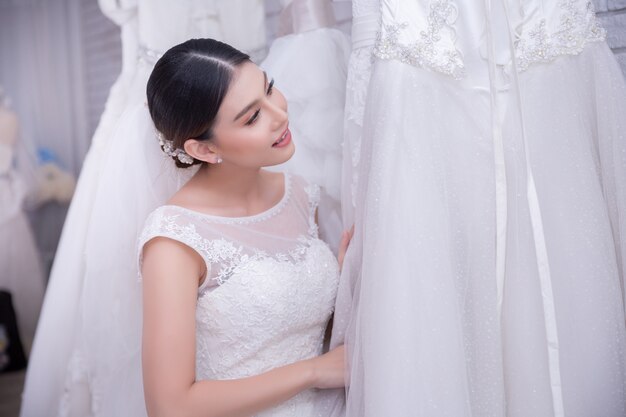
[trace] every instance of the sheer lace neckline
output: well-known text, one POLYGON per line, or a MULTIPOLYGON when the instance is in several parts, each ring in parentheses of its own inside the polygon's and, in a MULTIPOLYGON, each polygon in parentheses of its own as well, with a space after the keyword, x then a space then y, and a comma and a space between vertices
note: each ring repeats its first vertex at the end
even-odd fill
POLYGON ((202 212, 177 205, 164 205, 164 207, 181 211, 196 217, 206 219, 217 222, 226 223, 245 223, 261 221, 274 216, 282 210, 289 200, 291 192, 291 178, 289 174, 285 172, 283 175, 284 191, 282 196, 278 203, 263 211, 252 215, 235 217, 216 215, 202 212))

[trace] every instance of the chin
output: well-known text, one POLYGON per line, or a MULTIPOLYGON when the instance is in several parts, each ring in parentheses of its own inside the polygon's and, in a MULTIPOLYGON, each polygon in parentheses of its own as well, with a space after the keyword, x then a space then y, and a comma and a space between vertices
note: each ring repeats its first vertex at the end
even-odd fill
POLYGON ((267 167, 279 165, 284 163, 291 159, 295 152, 295 147, 292 141, 287 147, 280 149, 279 155, 276 156, 274 160, 265 165, 267 167))

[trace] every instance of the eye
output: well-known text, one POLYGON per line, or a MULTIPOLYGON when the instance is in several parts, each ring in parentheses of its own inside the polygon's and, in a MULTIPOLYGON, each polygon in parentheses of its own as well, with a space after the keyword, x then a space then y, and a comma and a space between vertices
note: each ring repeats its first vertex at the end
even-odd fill
POLYGON ((258 118, 260 112, 260 108, 259 110, 256 110, 253 115, 252 115, 248 121, 246 121, 245 125, 252 125, 258 118))
MULTIPOLYGON (((258 119, 260 113, 260 109, 259 109, 255 111, 255 112, 245 124, 246 125, 251 125, 255 123, 258 119)), ((268 96, 272 95, 274 84, 274 79, 272 79, 269 83, 266 93, 268 96)))
POLYGON ((269 95, 271 95, 273 91, 274 83, 274 79, 272 79, 269 84, 268 87, 266 94, 269 95))

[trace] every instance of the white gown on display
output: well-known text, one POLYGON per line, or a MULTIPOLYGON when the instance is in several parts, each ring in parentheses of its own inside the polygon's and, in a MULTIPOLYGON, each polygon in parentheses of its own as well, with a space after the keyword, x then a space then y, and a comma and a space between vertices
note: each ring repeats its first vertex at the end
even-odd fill
POLYGON ((26 185, 20 174, 15 168, 14 163, 18 138, 18 123, 16 115, 0 103, 0 263, 1 267, 0 278, 0 289, 5 290, 11 293, 17 320, 19 334, 26 353, 30 351, 43 299, 44 289, 44 280, 39 253, 36 247, 30 224, 22 208, 27 191, 26 185))
MULTIPOLYGON (((77 416, 119 415, 107 408, 107 390, 114 382, 101 376, 100 361, 113 360, 104 354, 97 358, 86 342, 88 334, 102 333, 106 340, 106 331, 102 328, 107 309, 93 300, 105 300, 118 303, 125 280, 108 281, 110 293, 103 293, 103 281, 89 276, 89 265, 99 256, 107 256, 98 241, 107 241, 102 231, 118 242, 135 242, 139 226, 151 210, 167 199, 165 195, 134 218, 132 227, 117 230, 109 218, 101 213, 107 207, 119 206, 122 213, 133 212, 122 193, 111 188, 119 171, 126 172, 140 163, 140 155, 126 165, 118 164, 134 145, 130 141, 134 136, 122 134, 130 129, 139 130, 131 116, 145 101, 146 83, 156 59, 169 48, 190 38, 210 37, 226 41, 247 52, 260 56, 265 48, 264 6, 261 0, 213 1, 189 0, 176 2, 147 0, 112 2, 101 0, 99 5, 107 15, 122 26, 123 70, 112 90, 83 168, 76 193, 68 214, 50 278, 26 379, 21 417, 38 417, 46 415, 77 416), (122 122, 130 126, 121 127, 122 122)), ((144 178, 146 185, 153 178, 144 178)))
POLYGON ((617 417, 626 415, 626 335, 622 286, 626 245, 626 86, 588 0, 540 1, 503 0, 479 2, 443 0, 353 0, 353 53, 348 74, 346 144, 344 173, 346 220, 356 220, 356 231, 345 261, 338 297, 332 346, 346 340, 351 373, 346 406, 346 416, 617 417))
MULTIPOLYGON (((320 355, 322 351, 325 330, 334 305, 339 273, 337 262, 331 250, 318 236, 315 214, 319 199, 319 187, 307 185, 302 178, 285 174, 285 192, 280 202, 265 212, 252 216, 237 218, 211 216, 176 206, 162 206, 150 214, 140 240, 140 248, 153 237, 165 237, 181 242, 194 250, 205 260, 208 273, 204 283, 200 286, 196 311, 196 379, 235 379, 257 375, 275 368, 320 355)), ((261 412, 256 416, 279 417, 314 417, 313 408, 321 390, 307 390, 274 408, 261 412)))
POLYGON ((290 128, 293 134, 296 152, 290 160, 276 167, 279 171, 287 170, 323 187, 324 197, 321 202, 319 218, 321 233, 336 251, 342 227, 341 218, 341 179, 342 151, 346 76, 350 45, 348 37, 341 31, 333 27, 335 21, 330 0, 291 0, 285 2, 279 26, 290 34, 277 38, 272 44, 268 55, 260 66, 276 81, 276 85, 286 97, 289 105, 290 128))

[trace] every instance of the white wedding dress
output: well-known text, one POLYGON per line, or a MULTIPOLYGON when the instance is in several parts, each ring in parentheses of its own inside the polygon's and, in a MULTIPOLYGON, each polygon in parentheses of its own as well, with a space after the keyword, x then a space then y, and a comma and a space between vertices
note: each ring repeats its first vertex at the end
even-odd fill
MULTIPOLYGON (((112 234, 112 221, 99 211, 119 201, 121 213, 132 212, 120 199, 121 193, 109 188, 116 180, 116 170, 125 171, 138 164, 141 157, 128 151, 134 147, 124 129, 135 129, 133 137, 139 140, 138 127, 129 115, 145 102, 145 91, 147 80, 158 57, 169 48, 190 38, 210 37, 222 40, 255 55, 261 55, 265 49, 265 14, 262 0, 189 0, 172 2, 163 0, 126 0, 118 1, 100 0, 101 9, 122 28, 123 65, 121 74, 112 89, 91 147, 84 163, 75 194, 68 214, 51 273, 26 377, 21 413, 21 417, 39 417, 45 415, 78 416, 114 415, 98 403, 107 401, 107 391, 97 389, 103 377, 93 369, 99 366, 92 349, 85 345, 86 333, 104 332, 100 327, 107 307, 95 303, 94 299, 119 303, 120 293, 109 293, 109 300, 102 293, 102 284, 88 277, 89 257, 104 253, 97 240, 107 241, 102 233, 112 234), (122 151, 135 159, 121 166, 122 151), (131 125, 122 127, 122 122, 131 125)), ((115 232, 117 242, 135 241, 138 226, 149 212, 147 208, 133 219, 133 227, 115 232)), ((163 195, 161 204, 169 197, 163 195)))
MULTIPOLYGON (((256 375, 275 368, 320 355, 322 351, 324 334, 334 305, 339 273, 337 262, 329 247, 318 236, 315 214, 319 200, 319 187, 307 185, 302 178, 285 174, 285 194, 279 203, 265 212, 249 217, 233 218, 213 216, 170 205, 159 207, 149 216, 140 239, 140 247, 154 237, 164 237, 181 242, 199 253, 206 263, 208 275, 199 289, 196 313, 196 379, 235 379, 256 375)), ((276 407, 258 414, 258 416, 285 417, 313 417, 313 407, 319 394, 318 390, 306 390, 276 407)))
POLYGON ((337 304, 332 346, 346 341, 351 374, 346 407, 347 416, 612 417, 626 416, 626 336, 623 291, 626 251, 626 89, 622 73, 606 43, 604 30, 598 26, 592 5, 586 0, 497 0, 474 2, 446 0, 354 0, 353 49, 348 78, 344 183, 346 220, 356 220, 356 231, 344 264, 337 304))

